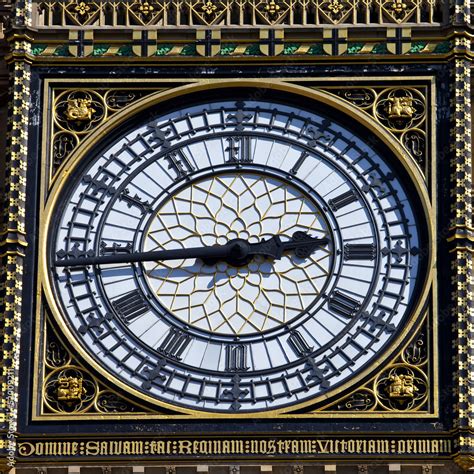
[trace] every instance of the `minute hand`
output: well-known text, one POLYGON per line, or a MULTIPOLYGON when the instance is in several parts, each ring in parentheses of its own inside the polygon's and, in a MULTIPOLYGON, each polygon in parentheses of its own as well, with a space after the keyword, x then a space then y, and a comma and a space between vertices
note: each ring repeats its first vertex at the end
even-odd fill
POLYGON ((150 252, 72 258, 56 261, 54 266, 61 267, 81 266, 101 264, 130 263, 149 261, 157 261, 199 258, 210 263, 224 261, 232 265, 240 266, 246 264, 255 256, 259 255, 276 259, 280 259, 284 252, 290 250, 295 250, 296 255, 302 258, 306 258, 318 247, 327 243, 328 239, 315 239, 302 232, 296 232, 290 241, 282 242, 278 235, 268 240, 253 245, 242 239, 234 239, 223 245, 182 249, 163 250, 150 252))
POLYGON ((231 250, 231 245, 229 243, 225 245, 208 247, 200 247, 184 249, 180 249, 164 250, 148 252, 141 252, 129 254, 120 254, 86 257, 70 258, 56 261, 54 266, 59 267, 80 266, 102 264, 127 263, 132 263, 150 261, 175 260, 194 258, 208 259, 225 260, 231 250))

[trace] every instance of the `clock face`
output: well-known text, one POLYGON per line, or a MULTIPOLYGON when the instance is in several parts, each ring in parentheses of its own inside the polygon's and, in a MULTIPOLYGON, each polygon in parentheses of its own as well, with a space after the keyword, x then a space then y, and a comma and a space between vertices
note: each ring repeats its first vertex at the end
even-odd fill
POLYGON ((307 110, 279 101, 237 99, 230 93, 227 99, 202 102, 159 114, 119 137, 103 151, 84 163, 68 179, 54 209, 48 241, 50 282, 60 319, 69 327, 81 348, 106 372, 130 388, 168 406, 221 413, 292 409, 342 385, 376 362, 398 336, 418 300, 425 276, 421 262, 425 233, 421 207, 404 174, 400 174, 390 159, 350 130, 315 109, 307 110))

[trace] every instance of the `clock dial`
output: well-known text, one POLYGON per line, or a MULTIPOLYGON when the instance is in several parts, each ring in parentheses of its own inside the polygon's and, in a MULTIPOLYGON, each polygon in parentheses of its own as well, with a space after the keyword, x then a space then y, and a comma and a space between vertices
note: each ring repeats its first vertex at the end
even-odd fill
POLYGON ((346 382, 376 361, 397 337, 418 300, 423 278, 421 261, 424 230, 419 201, 391 161, 344 126, 316 112, 278 102, 233 100, 208 101, 157 115, 150 121, 122 135, 99 155, 91 158, 70 179, 53 214, 49 244, 50 278, 60 314, 86 352, 112 376, 156 401, 190 409, 226 413, 288 409, 308 402, 346 382))
MULTIPOLYGON (((222 261, 210 265, 201 259, 160 262, 148 262, 145 266, 149 284, 160 302, 167 310, 184 323, 217 334, 238 336, 266 331, 289 322, 311 306, 318 297, 328 281, 333 261, 331 249, 326 245, 307 258, 299 258, 289 251, 281 260, 273 261, 258 255, 246 265, 238 267, 222 261)), ((217 173, 186 186, 167 200, 157 212, 148 229, 145 241, 145 250, 155 250, 180 247, 211 246, 239 238, 252 243, 277 235, 289 238, 296 232, 305 232, 322 238, 330 234, 329 226, 316 202, 290 183, 265 174, 239 171, 228 173, 217 173)))

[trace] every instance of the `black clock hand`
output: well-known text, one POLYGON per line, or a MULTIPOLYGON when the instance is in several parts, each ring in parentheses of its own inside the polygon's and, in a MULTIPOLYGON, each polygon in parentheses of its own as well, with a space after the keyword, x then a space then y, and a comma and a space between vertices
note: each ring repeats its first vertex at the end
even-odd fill
POLYGON ((295 250, 295 255, 300 258, 308 258, 317 248, 327 244, 330 240, 326 238, 315 238, 304 232, 298 231, 293 234, 292 239, 283 243, 278 235, 273 236, 271 239, 254 244, 249 244, 249 256, 261 255, 266 257, 270 257, 276 259, 280 259, 284 252, 295 250))
POLYGON ((223 261, 236 266, 240 266, 246 264, 254 257, 258 255, 275 259, 280 259, 285 251, 295 250, 296 255, 302 258, 307 258, 316 248, 328 243, 328 238, 316 239, 302 232, 296 232, 291 240, 283 243, 278 235, 262 242, 251 244, 242 239, 234 239, 223 245, 182 249, 164 250, 149 252, 143 252, 131 254, 121 254, 73 258, 55 261, 55 266, 59 267, 92 265, 97 264, 130 263, 148 261, 200 258, 207 263, 212 263, 223 261))

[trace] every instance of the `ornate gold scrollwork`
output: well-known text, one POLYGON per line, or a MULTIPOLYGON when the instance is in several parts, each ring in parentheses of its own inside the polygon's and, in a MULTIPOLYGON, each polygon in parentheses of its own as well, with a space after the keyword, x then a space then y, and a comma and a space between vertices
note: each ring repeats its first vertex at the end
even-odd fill
POLYGON ((282 25, 334 25, 342 23, 353 24, 368 24, 435 23, 436 17, 443 11, 443 2, 439 0, 362 0, 358 1, 346 0, 171 0, 164 1, 150 0, 101 0, 87 1, 67 0, 49 0, 38 2, 37 7, 44 26, 67 27, 71 25, 83 25, 115 27, 134 25, 186 26, 218 24, 224 26, 245 27, 263 24, 282 25), (62 10, 65 14, 57 15, 62 10), (229 13, 222 16, 222 12, 229 13))
POLYGON ((113 114, 119 111, 151 92, 146 90, 110 89, 99 90, 85 89, 71 89, 58 92, 54 100, 53 134, 51 140, 51 170, 53 175, 66 158, 72 153, 84 138, 113 114))
POLYGON ((84 379, 75 377, 68 376, 70 377, 59 377, 57 380, 58 387, 57 390, 57 397, 58 401, 62 401, 68 403, 73 403, 82 401, 82 398, 88 393, 84 387, 84 379))
POLYGON ((92 373, 80 366, 69 351, 59 339, 51 327, 49 322, 45 322, 47 328, 43 364, 44 368, 42 397, 43 413, 48 414, 90 414, 95 413, 110 414, 143 413, 147 410, 135 405, 110 389, 104 387, 102 383, 94 377, 92 373))
POLYGON ((385 368, 367 383, 349 395, 330 405, 317 411, 384 412, 388 411, 405 412, 420 412, 429 410, 428 352, 426 320, 425 325, 395 358, 391 365, 385 368))
POLYGON ((71 121, 91 121, 93 113, 96 111, 92 106, 92 99, 84 98, 76 98, 74 99, 68 99, 67 104, 67 109, 65 113, 67 119, 71 121))
POLYGON ((424 172, 428 157, 427 142, 426 98, 421 90, 411 87, 395 87, 385 88, 381 87, 367 88, 363 87, 357 88, 340 88, 336 91, 327 90, 336 94, 358 108, 371 115, 390 133, 401 143, 424 172))
POLYGON ((374 393, 370 390, 366 389, 361 389, 354 393, 349 397, 344 400, 340 403, 337 406, 340 411, 367 411, 375 407, 376 403, 376 397, 374 393))
POLYGON ((377 391, 378 401, 381 405, 388 409, 395 410, 410 410, 422 408, 427 400, 428 392, 428 385, 426 375, 419 369, 414 366, 410 366, 406 364, 397 364, 383 372, 378 378, 375 383, 377 391))
POLYGON ((97 384, 94 380, 90 373, 79 367, 72 365, 65 368, 59 368, 51 372, 44 381, 44 402, 49 407, 52 412, 60 413, 83 412, 88 410, 92 404, 98 390, 97 384))
POLYGON ((97 412, 106 413, 117 413, 132 412, 136 412, 140 411, 134 406, 126 401, 115 393, 109 390, 102 390, 98 395, 95 401, 95 408, 97 412))

